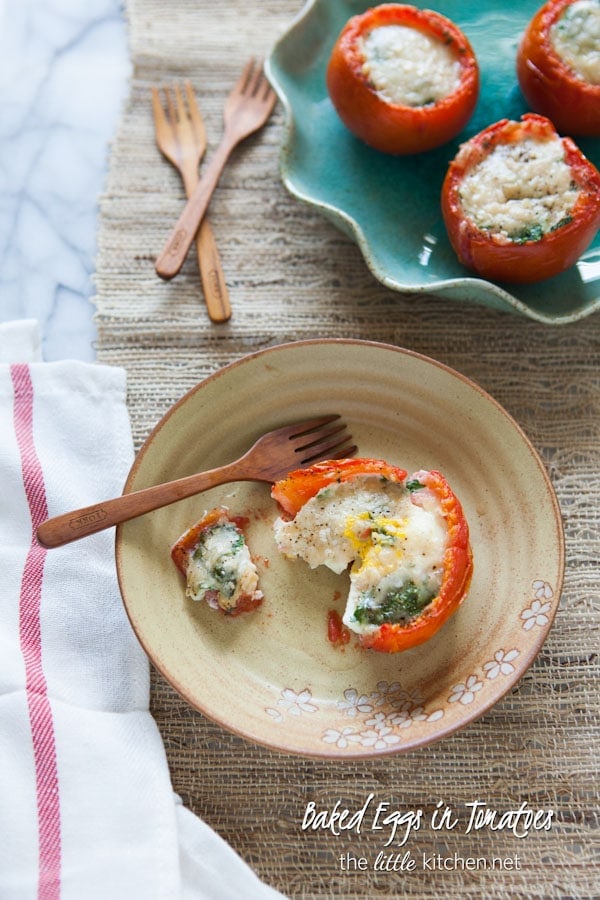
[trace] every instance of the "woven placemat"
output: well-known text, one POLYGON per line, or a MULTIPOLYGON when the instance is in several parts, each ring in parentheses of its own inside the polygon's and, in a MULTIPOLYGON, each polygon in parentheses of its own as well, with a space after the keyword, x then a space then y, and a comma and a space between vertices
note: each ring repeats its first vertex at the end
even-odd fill
POLYGON ((567 569, 563 598, 553 629, 535 664, 507 697, 477 722, 451 738, 420 751, 367 763, 333 763, 287 757, 252 745, 222 730, 191 709, 157 673, 152 678, 152 710, 165 741, 174 787, 186 804, 222 835, 265 880, 290 897, 598 897, 598 661, 600 490, 599 316, 569 326, 547 327, 520 317, 434 298, 410 298, 388 291, 371 276, 356 246, 316 213, 287 194, 277 174, 284 111, 279 106, 266 128, 239 148, 226 169, 210 209, 235 312, 228 325, 211 326, 204 310, 193 253, 178 278, 167 284, 156 278, 152 264, 184 200, 178 176, 156 151, 149 98, 149 85, 190 76, 201 100, 212 149, 220 137, 222 103, 248 54, 265 55, 302 4, 285 0, 215 4, 206 0, 130 0, 127 8, 134 68, 130 94, 112 150, 109 178, 101 204, 97 288, 98 361, 127 368, 131 421, 137 447, 169 406, 204 377, 249 352, 283 342, 316 337, 364 338, 410 348, 446 363, 479 383, 517 419, 545 462, 562 508, 567 545, 567 569), (378 831, 334 833, 301 828, 308 802, 320 809, 359 808, 370 793, 401 812, 423 809, 423 824, 405 845, 418 863, 416 870, 374 871, 372 864, 384 842, 378 831), (527 807, 555 810, 551 828, 517 838, 509 829, 466 832, 469 804, 479 800, 498 812, 527 807), (432 828, 431 817, 440 802, 460 821, 454 828, 432 828), (513 869, 468 868, 468 860, 513 860, 513 869), (342 870, 340 856, 365 857, 369 868, 342 870))

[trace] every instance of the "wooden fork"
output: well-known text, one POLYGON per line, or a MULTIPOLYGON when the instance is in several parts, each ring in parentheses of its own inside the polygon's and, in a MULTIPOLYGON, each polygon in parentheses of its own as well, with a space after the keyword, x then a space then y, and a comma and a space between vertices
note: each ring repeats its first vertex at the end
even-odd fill
POLYGON ((350 444, 351 438, 338 415, 328 415, 283 427, 265 434, 239 459, 221 467, 134 492, 46 520, 37 530, 38 541, 45 547, 57 547, 92 534, 222 484, 239 481, 275 482, 295 469, 304 467, 319 460, 352 456, 357 447, 350 444))
MULTIPOLYGON (((152 87, 152 104, 157 145, 162 153, 181 174, 187 198, 191 196, 199 180, 198 168, 206 150, 207 140, 204 124, 190 81, 184 83, 185 99, 180 86, 162 88, 166 102, 164 107, 158 88, 152 87)), ((211 320, 218 323, 227 321, 231 315, 229 296, 212 228, 207 218, 204 218, 196 236, 197 253, 206 307, 211 320)))
POLYGON ((242 140, 259 129, 268 119, 277 98, 262 71, 262 66, 251 58, 245 67, 240 77, 226 100, 224 111, 224 133, 215 154, 207 165, 202 178, 193 192, 155 264, 157 274, 164 279, 171 279, 179 272, 206 210, 225 164, 233 148, 242 140))

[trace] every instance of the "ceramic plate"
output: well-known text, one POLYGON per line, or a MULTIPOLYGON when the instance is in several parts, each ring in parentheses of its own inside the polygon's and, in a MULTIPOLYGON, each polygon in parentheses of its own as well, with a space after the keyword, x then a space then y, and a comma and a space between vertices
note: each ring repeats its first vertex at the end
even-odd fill
MULTIPOLYGON (((468 127, 452 142, 435 151, 412 157, 390 157, 369 148, 346 131, 327 96, 324 71, 334 42, 348 18, 374 4, 359 0, 312 0, 275 46, 266 64, 266 72, 286 109, 286 126, 280 165, 283 181, 292 194, 320 210, 340 228, 356 240, 372 273, 386 286, 400 292, 433 293, 453 299, 517 312, 542 322, 559 324, 581 319, 600 307, 600 241, 598 237, 576 266, 561 275, 537 284, 524 286, 493 284, 472 274, 458 263, 446 236, 439 203, 441 186, 449 162, 454 156, 459 144, 499 118, 518 118, 527 109, 515 76, 515 55, 520 34, 540 4, 540 0, 528 0, 508 5, 487 0, 440 0, 432 6, 455 21, 467 33, 480 62, 482 95, 468 127)), ((580 139, 578 144, 595 164, 600 166, 600 140, 580 139)))
POLYGON ((182 398, 159 423, 137 456, 125 490, 133 490, 229 462, 243 453, 262 432, 313 415, 337 411, 346 419, 361 455, 384 458, 411 471, 434 467, 444 472, 463 504, 471 529, 475 571, 470 593, 455 616, 425 645, 397 655, 381 654, 354 646, 336 647, 327 640, 327 617, 331 608, 342 612, 348 577, 281 558, 273 541, 272 524, 277 514, 268 485, 243 483, 220 487, 118 527, 117 564, 122 596, 134 629, 154 664, 189 703, 218 723, 252 741, 286 752, 319 757, 369 757, 421 746, 452 733, 486 711, 513 686, 534 659, 549 630, 559 599, 563 569, 563 541, 558 507, 542 463, 517 425, 497 403, 463 376, 423 356, 377 343, 325 340, 283 345, 251 355, 211 376, 182 398), (185 597, 183 580, 169 558, 171 544, 206 511, 219 503, 250 519, 249 544, 256 558, 265 599, 258 611, 231 619, 185 597))

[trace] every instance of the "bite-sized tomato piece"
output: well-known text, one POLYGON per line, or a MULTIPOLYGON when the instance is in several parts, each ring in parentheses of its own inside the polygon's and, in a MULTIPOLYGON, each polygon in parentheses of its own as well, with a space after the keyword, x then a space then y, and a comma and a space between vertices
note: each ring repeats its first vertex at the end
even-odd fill
MULTIPOLYGON (((459 607, 469 587, 473 566, 468 527, 461 505, 441 473, 421 470, 408 477, 406 471, 376 459, 330 460, 293 473, 273 487, 272 494, 286 513, 273 524, 277 548, 288 558, 304 560, 312 568, 323 565, 339 574, 349 570, 350 586, 342 624, 357 635, 362 646, 382 652, 396 652, 414 647, 431 638, 459 607)), ((339 621, 329 615, 329 640, 337 638, 339 621)))
POLYGON ((329 60, 326 76, 328 92, 338 114, 348 129, 367 144, 386 153, 398 155, 419 153, 442 145, 461 131, 473 113, 479 94, 479 69, 475 54, 466 36, 451 20, 436 12, 403 4, 383 4, 351 18, 340 33, 329 60))
POLYGON ((600 136, 600 7, 597 0, 549 0, 534 15, 524 33, 517 52, 517 74, 522 92, 533 110, 548 117, 560 133, 578 136, 600 136))
POLYGON ((351 633, 348 628, 344 625, 341 616, 337 610, 329 610, 327 618, 327 636, 330 643, 340 647, 349 643, 351 637, 351 633))
POLYGON ((519 282, 535 282, 556 275, 573 265, 592 242, 600 226, 600 174, 570 137, 560 137, 549 119, 529 112, 518 121, 503 119, 489 126, 462 145, 449 167, 443 184, 441 201, 443 217, 450 241, 461 263, 484 277, 494 281, 519 282))
POLYGON ((217 507, 207 513, 178 539, 171 549, 172 560, 186 579, 186 597, 194 601, 205 600, 209 606, 233 617, 255 609, 263 602, 263 594, 258 588, 258 572, 250 556, 245 537, 244 529, 248 523, 248 518, 231 515, 225 507, 217 507))
POLYGON ((403 482, 408 472, 382 460, 359 458, 343 458, 345 459, 323 461, 306 468, 292 471, 288 476, 273 485, 271 495, 288 515, 294 516, 308 500, 329 484, 346 481, 358 474, 375 474, 392 481, 403 482))

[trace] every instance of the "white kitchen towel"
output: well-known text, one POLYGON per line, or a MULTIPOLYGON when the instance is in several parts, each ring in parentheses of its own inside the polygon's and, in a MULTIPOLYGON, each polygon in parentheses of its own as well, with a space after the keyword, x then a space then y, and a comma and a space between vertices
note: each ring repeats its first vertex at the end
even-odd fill
POLYGON ((47 517, 121 493, 134 454, 125 397, 125 374, 122 369, 73 361, 45 363, 40 360, 40 340, 35 321, 0 324, 0 897, 4 900, 167 900, 183 898, 202 900, 272 900, 281 895, 262 883, 245 863, 211 828, 182 806, 171 785, 163 743, 149 711, 149 664, 131 629, 120 598, 115 571, 113 529, 60 548, 46 550, 35 539, 36 526, 47 517))

